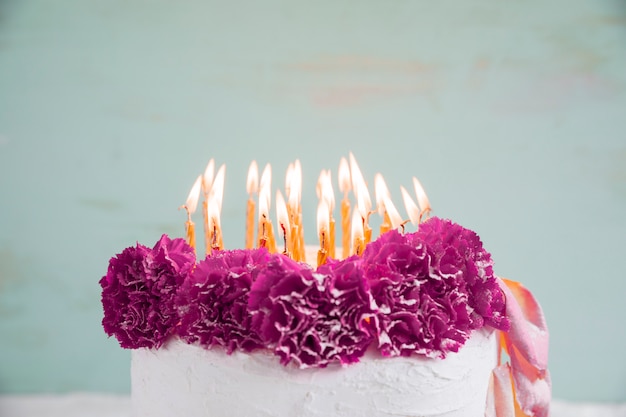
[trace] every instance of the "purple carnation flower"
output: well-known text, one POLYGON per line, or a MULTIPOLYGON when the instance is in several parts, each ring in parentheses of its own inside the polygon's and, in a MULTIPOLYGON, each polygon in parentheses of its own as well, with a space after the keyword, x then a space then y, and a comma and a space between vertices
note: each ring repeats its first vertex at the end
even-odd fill
POLYGON ((328 317, 328 322, 322 323, 327 332, 327 342, 336 346, 337 352, 330 357, 336 356, 341 363, 350 363, 357 362, 363 355, 373 340, 375 331, 370 324, 376 308, 371 296, 367 283, 363 276, 362 261, 358 256, 353 256, 340 262, 330 260, 328 264, 321 266, 317 272, 328 276, 325 283, 328 299, 332 304, 328 317))
POLYGON ((508 329, 508 322, 504 314, 504 298, 493 276, 491 257, 482 247, 482 243, 475 233, 449 221, 432 218, 420 225, 419 231, 413 234, 401 235, 394 231, 387 233, 368 246, 363 257, 365 276, 371 288, 372 296, 380 309, 376 319, 379 347, 384 355, 407 356, 416 353, 432 357, 445 357, 448 352, 458 350, 470 336, 472 330, 480 328, 487 324, 503 330, 508 329))
POLYGON ((138 348, 142 347, 159 348, 171 333, 178 319, 174 303, 176 291, 190 273, 195 263, 195 255, 193 249, 182 239, 171 239, 164 234, 152 250, 138 243, 135 247, 129 247, 110 260, 107 275, 100 280, 104 317, 102 322, 105 332, 110 336, 114 335, 123 348, 138 348))
POLYGON ((412 243, 406 236, 394 231, 389 231, 368 245, 363 255, 363 267, 366 279, 371 289, 372 296, 378 307, 375 324, 377 328, 379 347, 383 355, 396 356, 408 356, 415 352, 433 356, 439 356, 442 348, 434 339, 432 332, 437 333, 442 330, 447 319, 447 312, 436 303, 432 303, 428 296, 422 290, 428 279, 430 257, 424 245, 412 243))
POLYGON ((285 365, 293 361, 301 368, 314 366, 324 367, 333 362, 348 363, 358 361, 370 344, 372 337, 366 326, 367 318, 372 315, 371 303, 366 284, 363 279, 358 258, 353 258, 326 266, 315 271, 282 255, 274 255, 268 265, 259 275, 251 290, 249 306, 253 316, 253 325, 267 345, 274 348, 275 353, 281 358, 281 363, 285 365))
POLYGON ((419 230, 412 236, 414 240, 424 242, 432 255, 431 274, 435 277, 450 278, 448 284, 452 283, 467 294, 469 320, 471 328, 479 328, 486 324, 504 331, 509 329, 510 323, 505 313, 505 297, 496 281, 493 271, 493 262, 490 255, 483 247, 479 236, 474 232, 448 220, 444 220, 434 217, 420 225, 419 230))
POLYGON ((238 348, 248 352, 263 346, 259 336, 251 327, 251 316, 247 307, 250 288, 261 268, 268 262, 269 254, 266 249, 219 251, 198 264, 193 276, 185 282, 179 293, 177 301, 182 319, 178 334, 189 343, 198 343, 207 349, 215 345, 224 346, 229 354, 238 348))

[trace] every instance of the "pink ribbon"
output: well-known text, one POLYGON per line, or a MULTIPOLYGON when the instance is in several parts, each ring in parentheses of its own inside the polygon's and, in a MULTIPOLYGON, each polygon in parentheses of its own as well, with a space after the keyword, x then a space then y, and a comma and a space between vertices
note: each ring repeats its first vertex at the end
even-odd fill
POLYGON ((511 322, 511 329, 507 332, 502 332, 502 341, 500 349, 504 348, 511 362, 502 364, 493 369, 487 402, 486 417, 548 417, 551 395, 550 375, 547 368, 548 356, 549 335, 543 311, 531 292, 519 283, 498 278, 499 284, 506 297, 506 312, 511 322))

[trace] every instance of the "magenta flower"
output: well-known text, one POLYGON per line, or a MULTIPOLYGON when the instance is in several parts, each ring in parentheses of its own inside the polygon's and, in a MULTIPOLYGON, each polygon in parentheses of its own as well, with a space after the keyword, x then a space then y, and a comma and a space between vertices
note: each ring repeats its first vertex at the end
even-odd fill
POLYGON ((370 324, 375 312, 375 305, 372 299, 367 283, 364 279, 361 258, 354 256, 341 262, 333 261, 319 268, 316 272, 327 276, 325 284, 328 301, 331 305, 328 316, 320 327, 326 337, 322 340, 335 346, 337 351, 329 355, 329 361, 336 357, 341 363, 350 363, 357 362, 363 355, 374 338, 375 329, 370 324))
POLYGON ((510 324, 505 312, 505 297, 496 280, 493 271, 493 262, 490 255, 483 247, 479 236, 474 232, 448 220, 444 220, 434 217, 423 223, 414 235, 414 239, 426 243, 432 256, 432 267, 435 272, 444 278, 453 276, 456 287, 464 289, 467 293, 470 317, 468 318, 472 323, 472 328, 479 328, 486 324, 503 331, 509 330, 510 324))
POLYGON ((265 344, 271 347, 285 365, 293 361, 297 366, 304 368, 313 366, 324 367, 333 362, 349 363, 357 361, 364 353, 372 338, 365 321, 371 314, 370 299, 357 258, 352 258, 314 271, 281 255, 274 255, 264 270, 259 275, 252 288, 249 301, 249 307, 253 317, 253 327, 257 330, 265 344))
POLYGON ((238 349, 249 351, 263 347, 260 337, 251 327, 251 316, 247 308, 250 289, 258 274, 268 261, 269 255, 266 249, 220 251, 200 262, 191 278, 185 282, 179 293, 177 300, 181 317, 181 324, 178 330, 180 337, 190 343, 198 343, 206 348, 217 345, 225 347, 229 354, 238 349))
POLYGON ((480 328, 487 324, 503 330, 508 329, 508 322, 504 314, 504 298, 493 275, 491 257, 482 247, 482 243, 476 234, 447 220, 433 218, 421 224, 417 233, 402 235, 394 231, 387 233, 368 246, 363 257, 365 276, 371 288, 372 296, 379 309, 376 319, 379 348, 383 354, 393 356, 407 356, 416 353, 432 357, 445 357, 448 352, 458 350, 470 336, 472 330, 480 328))
POLYGON ((111 259, 107 275, 101 279, 105 332, 116 337, 123 348, 158 347, 174 332, 189 343, 196 343, 208 348, 218 345, 230 353, 236 350, 250 351, 260 348, 271 348, 285 365, 292 362, 301 367, 324 367, 333 362, 346 363, 357 362, 374 340, 384 356, 406 356, 416 354, 442 358, 452 351, 458 351, 474 330, 487 325, 507 331, 510 324, 505 312, 505 298, 494 276, 491 257, 476 234, 448 220, 433 218, 421 224, 418 232, 403 235, 395 231, 388 232, 368 245, 362 257, 354 256, 341 261, 333 260, 316 270, 281 255, 270 255, 265 249, 220 251, 196 265, 193 250, 181 239, 171 240, 164 234, 153 249, 137 244, 111 259))
POLYGON ((439 342, 435 337, 447 328, 447 314, 443 307, 432 301, 423 289, 429 279, 429 266, 430 258, 425 245, 412 243, 407 237, 394 230, 383 235, 368 245, 363 255, 363 266, 365 277, 371 289, 372 297, 378 308, 375 324, 377 328, 378 345, 383 355, 396 356, 408 356, 415 352, 434 357, 440 355, 443 349, 439 342))
POLYGON ((104 317, 102 322, 105 332, 110 336, 115 336, 123 348, 138 348, 142 347, 159 348, 173 331, 178 319, 174 301, 177 289, 189 275, 195 262, 195 255, 192 248, 182 239, 170 239, 164 234, 152 249, 138 244, 134 247, 129 247, 110 260, 107 275, 100 280, 104 317))

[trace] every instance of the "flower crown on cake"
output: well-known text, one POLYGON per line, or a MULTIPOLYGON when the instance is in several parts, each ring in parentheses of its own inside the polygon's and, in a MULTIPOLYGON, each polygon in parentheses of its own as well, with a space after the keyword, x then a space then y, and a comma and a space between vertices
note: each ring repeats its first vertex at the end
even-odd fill
POLYGON ((547 366, 548 333, 541 309, 530 292, 518 283, 497 278, 493 272, 493 262, 477 234, 449 220, 429 217, 430 205, 421 185, 413 178, 418 205, 402 187, 403 198, 411 221, 418 225, 417 231, 408 233, 380 174, 375 179, 377 207, 383 218, 378 239, 371 241, 369 191, 352 154, 349 163, 343 158, 339 170, 339 184, 344 196, 341 206, 342 260, 335 254, 334 199, 330 171, 323 171, 318 181, 318 234, 317 269, 306 263, 300 201, 302 172, 298 160, 287 171, 287 203, 278 190, 276 204, 285 249, 279 253, 269 215, 271 188, 271 168, 267 165, 258 185, 258 171, 255 161, 250 166, 247 188, 250 195, 247 212, 246 249, 224 250, 219 218, 225 173, 223 164, 214 176, 214 160, 196 181, 184 206, 188 213, 186 240, 163 235, 152 249, 138 243, 111 258, 106 276, 100 280, 104 312, 103 327, 108 336, 115 336, 123 348, 160 348, 172 335, 209 349, 219 345, 228 352, 271 349, 284 365, 292 363, 301 368, 356 363, 372 345, 385 357, 419 355, 439 359, 460 349, 473 331, 487 326, 501 331, 501 347, 510 357, 493 371, 487 415, 502 417, 518 415, 547 416, 550 397, 550 381, 547 366), (206 257, 197 263, 195 249, 195 226, 192 221, 201 188, 205 197, 203 204, 206 257), (357 204, 350 225, 348 191, 353 190, 357 204), (258 239, 254 245, 255 194, 258 189, 258 239))

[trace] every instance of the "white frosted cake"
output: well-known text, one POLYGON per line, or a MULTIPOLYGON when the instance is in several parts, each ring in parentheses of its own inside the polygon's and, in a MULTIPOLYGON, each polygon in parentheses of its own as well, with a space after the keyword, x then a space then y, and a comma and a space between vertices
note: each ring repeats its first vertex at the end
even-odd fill
POLYGON ((320 369, 313 368, 305 369, 277 365, 276 357, 269 352, 235 352, 229 356, 221 349, 209 350, 174 339, 158 349, 143 348, 132 351, 132 404, 134 417, 206 416, 345 417, 439 416, 444 417, 477 417, 484 416, 490 375, 497 363, 497 346, 496 331, 478 329, 457 353, 451 353, 445 360, 407 357, 383 358, 376 352, 368 352, 358 363, 342 367, 338 365, 320 369))
MULTIPOLYGON (((205 239, 208 254, 198 262, 195 250, 195 234, 191 217, 197 203, 188 199, 187 240, 164 236, 151 248, 139 244, 125 249, 110 260, 107 274, 101 278, 104 331, 132 351, 131 378, 133 417, 350 417, 416 416, 461 417, 548 417, 551 392, 548 368, 548 330, 540 307, 530 292, 519 283, 498 278, 494 275, 492 259, 476 233, 451 221, 434 217, 421 222, 424 209, 419 215, 417 232, 406 233, 388 199, 383 199, 385 229, 372 242, 365 215, 353 214, 351 256, 334 259, 334 235, 328 219, 333 205, 321 200, 318 212, 320 246, 313 266, 307 263, 298 205, 278 212, 279 221, 284 237, 284 252, 278 251, 266 208, 260 205, 258 245, 247 237, 246 249, 224 250, 218 220, 222 192, 214 193, 216 185, 224 182, 221 168, 209 191, 205 190, 205 239)), ((266 169, 261 180, 260 203, 269 203, 269 182, 266 169)), ((328 199, 329 174, 323 171, 320 199, 328 199)), ((361 206, 366 188, 354 169, 351 178, 360 180, 358 200, 361 206)), ((252 232, 254 209, 249 200, 247 231, 252 232)), ((199 192, 202 177, 198 178, 189 196, 199 192)), ((347 219, 347 208, 342 202, 342 220, 347 219)))

